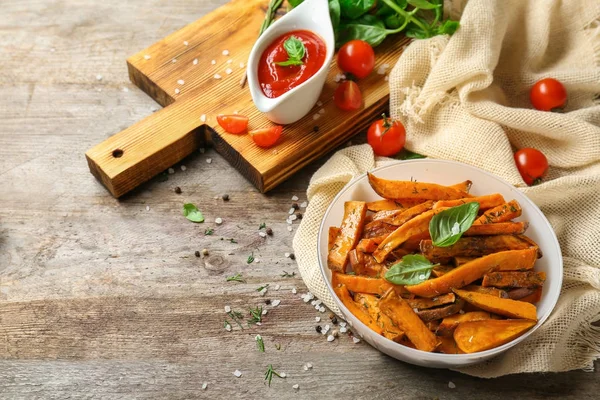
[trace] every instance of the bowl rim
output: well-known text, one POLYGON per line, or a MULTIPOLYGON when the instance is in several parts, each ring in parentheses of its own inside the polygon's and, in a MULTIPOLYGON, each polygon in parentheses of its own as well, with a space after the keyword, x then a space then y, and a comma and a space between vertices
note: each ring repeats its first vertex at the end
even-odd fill
MULTIPOLYGON (((424 361, 444 361, 450 363, 455 362, 459 365, 469 365, 464 363, 477 358, 483 361, 503 352, 523 341, 539 328, 547 319, 556 307, 562 286, 564 270, 562 252, 554 230, 546 217, 536 204, 523 193, 519 191, 534 212, 540 215, 545 223, 545 229, 550 232, 551 240, 558 251, 558 289, 555 293, 549 292, 545 296, 553 296, 549 298, 551 305, 547 312, 539 318, 536 324, 529 331, 517 338, 505 344, 492 349, 474 353, 458 354, 431 353, 401 345, 381 335, 377 335, 378 340, 389 341, 393 348, 400 350, 413 357, 419 357, 424 361)), ((386 169, 408 164, 423 164, 427 163, 456 165, 477 171, 512 189, 518 189, 502 178, 480 168, 464 163, 451 160, 427 159, 417 159, 415 160, 401 160, 375 168, 356 176, 341 189, 331 202, 323 216, 317 237, 317 254, 321 274, 334 301, 340 309, 344 310, 344 315, 350 315, 354 320, 350 326, 357 324, 366 330, 371 331, 371 329, 351 313, 339 299, 333 290, 331 281, 326 277, 325 266, 321 258, 321 235, 323 234, 327 217, 340 197, 359 182, 367 177, 367 173, 373 173, 386 169)), ((376 347, 378 351, 382 350, 376 347)))

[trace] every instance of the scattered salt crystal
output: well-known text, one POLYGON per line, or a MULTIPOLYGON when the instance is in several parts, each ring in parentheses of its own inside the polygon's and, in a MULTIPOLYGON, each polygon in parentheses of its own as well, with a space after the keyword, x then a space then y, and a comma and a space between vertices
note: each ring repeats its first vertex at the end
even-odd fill
POLYGON ((260 263, 260 259, 256 258, 255 257, 254 263, 260 263))
POLYGON ((289 209, 288 214, 290 215, 294 214, 295 210, 296 209, 292 207, 292 208, 289 209))
POLYGON ((451 381, 449 381, 448 386, 451 390, 452 389, 456 388, 456 385, 451 381))
POLYGON ((176 82, 180 85, 183 85, 185 83, 183 79, 180 79, 176 82))
POLYGON ((244 63, 242 62, 239 64, 240 68, 244 68, 244 63))
POLYGON ((174 58, 173 60, 172 58, 172 63, 176 63, 177 61, 178 60, 174 58))
POLYGON ((324 113, 325 115, 325 109, 323 108, 319 110, 319 114, 323 115, 324 113))
POLYGON ((330 342, 334 341, 335 339, 336 338, 332 335, 330 335, 327 337, 327 341, 330 342))
POLYGON ((323 105, 324 104, 320 101, 318 101, 317 103, 317 107, 318 105, 319 107, 323 105))
POLYGON ((222 218, 219 217, 215 219, 215 223, 219 225, 223 223, 223 222, 222 218))
POLYGON ((320 114, 314 114, 313 116, 313 120, 316 120, 320 118, 320 114))
POLYGON ((223 50, 222 54, 223 56, 227 56, 229 55, 229 51, 227 50, 223 50))
POLYGON ((287 258, 289 258, 291 254, 292 253, 287 252, 283 254, 285 255, 284 256, 287 258))
POLYGON ((217 74, 216 74, 213 76, 215 77, 213 78, 218 80, 222 78, 221 75, 217 74))
POLYGON ((319 312, 324 313, 326 311, 325 307, 320 307, 319 310, 319 312))
POLYGON ((345 327, 340 327, 339 331, 341 332, 339 333, 345 333, 347 332, 347 328, 345 327))
POLYGON ((203 113, 200 117, 200 119, 202 122, 206 122, 206 115, 204 114, 203 113))
POLYGON ((300 204, 300 208, 306 208, 307 206, 307 202, 305 202, 307 201, 303 202, 300 204))
POLYGON ((103 78, 103 76, 101 75, 97 75, 96 78, 96 80, 101 81, 103 78))
POLYGON ((214 65, 216 64, 216 60, 211 60, 211 64, 214 65))
POLYGON ((354 338, 352 339, 355 344, 359 343, 360 341, 360 339, 356 337, 352 337, 354 338))
POLYGON ((232 328, 230 324, 227 324, 225 328, 227 330, 225 331, 231 332, 232 330, 232 328))
POLYGON ((146 211, 149 211, 150 209, 150 207, 148 206, 146 206, 146 211))
POLYGON ((266 288, 264 288, 260 291, 259 292, 260 295, 264 297, 267 292, 268 288, 264 287, 266 288))
POLYGON ((169 168, 168 171, 169 174, 174 174, 175 172, 176 171, 172 168, 169 168))
POLYGON ((230 58, 228 61, 227 59, 227 64, 231 64, 232 62, 232 61, 230 58))
POLYGON ((238 370, 235 370, 233 373, 234 376, 238 377, 238 378, 242 376, 242 372, 238 370))
POLYGON ((322 301, 320 300, 316 300, 315 303, 315 305, 321 305, 322 303, 322 301))
POLYGON ((305 303, 308 303, 310 300, 310 298, 306 297, 303 298, 303 299, 305 303))
POLYGON ((198 63, 198 59, 197 58, 193 60, 193 65, 197 65, 198 63))
POLYGON ((122 90, 124 92, 129 92, 129 89, 127 87, 123 87, 122 90))
POLYGON ((206 390, 206 389, 208 385, 206 382, 202 384, 202 390, 206 390))
POLYGON ((281 378, 286 378, 287 376, 288 375, 284 372, 282 372, 279 374, 281 378))
POLYGON ((180 89, 177 88, 174 90, 175 94, 179 94, 180 93, 180 89))
POLYGON ((275 286, 274 290, 278 291, 278 289, 279 291, 281 286, 279 284, 275 286))
POLYGON ((296 384, 292 386, 295 391, 298 391, 299 390, 299 386, 300 385, 296 384))
POLYGON ((186 171, 187 167, 184 165, 182 165, 181 168, 182 171, 186 171))
POLYGON ((189 42, 188 44, 188 41, 183 41, 183 45, 186 46, 188 46, 189 42))
POLYGON ((303 367, 304 371, 308 371, 308 368, 306 364, 304 364, 303 367))
POLYGON ((265 238, 267 236, 266 232, 261 231, 260 233, 259 231, 259 236, 265 238))
POLYGON ((293 201, 297 201, 300 199, 295 195, 290 199, 293 201))
POLYGON ((145 56, 144 54, 144 59, 147 60, 151 59, 151 56, 147 54, 145 56))
POLYGON ((313 307, 316 303, 316 300, 312 300, 314 301, 311 301, 311 305, 313 305, 313 307))
POLYGON ((233 72, 231 68, 228 68, 225 70, 226 74, 231 74, 233 72))
POLYGON ((306 365, 308 369, 312 369, 313 367, 314 366, 310 363, 306 363, 306 365))
POLYGON ((207 158, 206 161, 208 164, 212 163, 212 159, 211 158, 207 158))
POLYGON ((158 107, 154 106, 153 105, 150 109, 151 112, 156 112, 158 109, 158 107))
POLYGON ((268 310, 267 309, 263 309, 261 313, 262 315, 266 315, 268 312, 268 310))
POLYGON ((297 291, 296 287, 293 287, 292 289, 292 293, 295 294, 297 293, 297 291))
POLYGON ((289 232, 292 232, 293 230, 292 226, 288 226, 287 229, 289 232))
MULTIPOLYGON (((278 306, 281 302, 281 300, 277 299, 276 300, 272 300, 271 305, 272 303, 273 308, 274 307, 278 306)), ((276 290, 278 290, 277 288, 276 290)))
POLYGON ((257 327, 258 326, 261 326, 263 324, 260 322, 256 322, 257 327))
POLYGON ((288 218, 292 221, 298 220, 296 219, 298 218, 297 215, 294 214, 292 215, 288 218))
POLYGON ((322 331, 325 333, 327 333, 330 329, 330 325, 328 324, 326 324, 322 331))
POLYGON ((322 321, 321 320, 321 317, 317 316, 316 318, 315 316, 315 321, 318 322, 322 321))
POLYGON ((99 92, 102 92, 102 89, 100 88, 95 89, 99 92))
POLYGON ((227 304, 224 308, 226 313, 232 312, 231 311, 231 307, 228 305, 227 304))

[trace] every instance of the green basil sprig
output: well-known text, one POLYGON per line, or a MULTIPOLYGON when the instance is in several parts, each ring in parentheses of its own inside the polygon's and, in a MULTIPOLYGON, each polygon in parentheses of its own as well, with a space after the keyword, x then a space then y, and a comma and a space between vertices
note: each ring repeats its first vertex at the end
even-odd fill
POLYGON ((183 207, 183 215, 189 220, 193 222, 199 223, 204 222, 204 217, 201 211, 194 204, 190 203, 186 203, 183 207))
POLYGON ((303 65, 303 59, 306 53, 306 49, 302 41, 294 36, 291 36, 284 42, 283 46, 286 51, 288 55, 288 60, 281 62, 277 62, 274 64, 281 66, 292 66, 303 65))
POLYGON ((384 277, 386 280, 394 284, 401 285, 414 285, 422 282, 428 279, 433 268, 440 264, 433 264, 423 256, 417 254, 415 255, 407 255, 402 258, 400 262, 392 266, 386 273, 384 277))
POLYGON ((444 210, 434 216, 430 222, 429 227, 430 234, 434 246, 441 247, 447 247, 456 243, 464 233, 470 228, 477 217, 480 205, 476 202, 471 202, 444 210))

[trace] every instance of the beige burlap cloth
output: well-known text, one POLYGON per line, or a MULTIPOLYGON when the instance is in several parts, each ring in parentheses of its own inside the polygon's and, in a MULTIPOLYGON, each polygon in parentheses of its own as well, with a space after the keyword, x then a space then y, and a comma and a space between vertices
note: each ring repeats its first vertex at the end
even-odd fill
MULTIPOLYGON (((564 257, 564 282, 558 304, 546 323, 523 343, 487 363, 461 369, 463 373, 488 378, 514 373, 593 369, 593 360, 600 356, 600 310, 600 103, 600 2, 596 0, 512 0, 470 0, 462 10, 462 0, 446 7, 455 18, 461 15, 461 27, 452 38, 444 36, 413 42, 400 58, 390 75, 391 115, 405 123, 407 131, 407 148, 430 157, 461 161, 494 173, 522 189, 544 212, 558 236, 564 257), (533 110, 527 96, 533 83, 545 77, 555 77, 565 84, 569 97, 565 113, 549 113, 533 110), (536 147, 546 154, 551 166, 545 183, 534 187, 526 187, 513 162, 513 150, 522 147, 536 147)), ((294 239, 294 247, 301 275, 310 290, 335 312, 339 312, 327 290, 320 273, 317 258, 317 237, 319 225, 326 209, 340 189, 354 177, 390 160, 375 160, 369 145, 348 147, 338 152, 312 177, 308 191, 309 206, 294 239)))

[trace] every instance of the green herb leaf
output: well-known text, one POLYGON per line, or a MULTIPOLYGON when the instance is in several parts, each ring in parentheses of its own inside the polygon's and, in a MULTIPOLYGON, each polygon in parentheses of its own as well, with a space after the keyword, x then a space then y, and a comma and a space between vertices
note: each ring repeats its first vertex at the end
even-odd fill
POLYGON ((440 6, 439 5, 433 4, 426 0, 407 0, 408 3, 414 7, 426 10, 433 9, 434 9, 440 6))
POLYGON ((226 282, 233 281, 245 283, 245 281, 242 276, 241 273, 237 273, 237 274, 226 278, 226 282))
POLYGON ((375 4, 376 0, 340 0, 341 16, 345 18, 351 19, 355 19, 365 14, 372 9, 375 4))
POLYGON ((289 5, 293 8, 297 7, 300 4, 305 0, 288 0, 289 5))
POLYGON ((407 255, 402 258, 400 262, 392 266, 386 273, 384 277, 386 280, 394 284, 401 285, 414 285, 422 282, 428 279, 434 266, 439 265, 440 264, 433 264, 423 256, 418 254, 416 255, 407 255))
POLYGON ((213 235, 214 231, 212 228, 207 228, 204 233, 206 235, 213 235))
POLYGON ((295 272, 292 272, 291 274, 285 271, 282 272, 284 273, 280 276, 286 278, 286 277, 290 277, 290 278, 295 276, 295 272))
POLYGON ((253 255, 253 253, 250 254, 252 255, 248 256, 247 260, 247 264, 251 264, 255 259, 253 255))
POLYGON ((237 244, 238 242, 233 238, 231 238, 229 239, 230 243, 237 244))
POLYGON ((380 44, 386 37, 388 33, 386 29, 383 21, 372 15, 363 15, 360 19, 352 21, 341 23, 338 31, 338 35, 336 39, 336 47, 340 47, 345 43, 351 40, 359 39, 367 42, 374 47, 380 44))
POLYGON ((265 352, 264 342, 261 335, 256 335, 255 339, 257 343, 257 345, 259 352, 265 352))
POLYGON ((259 230, 267 228, 266 227, 266 223, 264 222, 260 224, 259 229, 259 230))
POLYGON ((334 31, 337 30, 338 27, 340 23, 341 13, 340 3, 339 0, 329 0, 328 3, 329 8, 330 18, 331 19, 334 31))
POLYGON ((437 28, 437 33, 440 34, 446 34, 451 35, 457 30, 460 25, 458 21, 448 20, 446 20, 445 22, 438 27, 437 28))
POLYGON ((269 364, 267 368, 267 370, 265 374, 265 381, 267 381, 269 386, 271 385, 271 383, 273 376, 274 375, 280 378, 282 377, 273 369, 273 368, 272 364, 269 364))
POLYGON ((457 242, 465 231, 471 227, 477 216, 480 204, 476 202, 471 202, 444 210, 434 216, 430 222, 429 226, 429 230, 432 240, 434 246, 441 247, 447 247, 457 242))
POLYGON ((404 149, 394 157, 397 159, 403 160, 420 159, 425 158, 427 157, 417 153, 415 153, 405 148, 404 149))
POLYGON ((253 309, 249 309, 250 316, 251 316, 250 320, 248 323, 249 327, 250 326, 257 323, 262 321, 262 313, 263 309, 262 306, 257 306, 257 307, 253 309))
POLYGON ((204 222, 204 217, 202 213, 194 204, 190 203, 186 203, 183 207, 183 215, 189 220, 193 222, 199 223, 204 222))
POLYGON ((283 46, 286 51, 288 55, 288 60, 283 62, 279 62, 275 63, 276 65, 283 66, 302 65, 303 63, 302 58, 304 58, 306 52, 306 48, 301 40, 294 36, 290 36, 284 43, 283 46))
POLYGON ((259 292, 262 291, 264 289, 268 288, 269 286, 269 284, 267 284, 265 285, 260 287, 255 290, 259 292))

